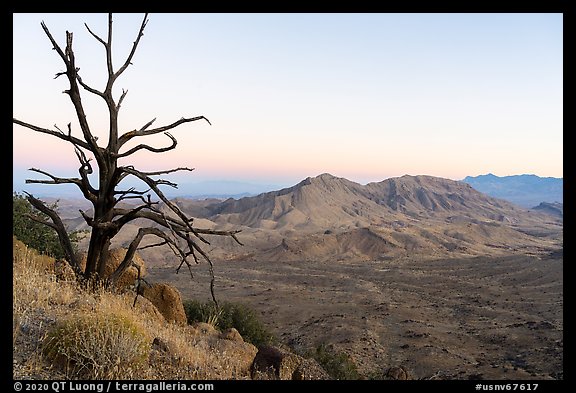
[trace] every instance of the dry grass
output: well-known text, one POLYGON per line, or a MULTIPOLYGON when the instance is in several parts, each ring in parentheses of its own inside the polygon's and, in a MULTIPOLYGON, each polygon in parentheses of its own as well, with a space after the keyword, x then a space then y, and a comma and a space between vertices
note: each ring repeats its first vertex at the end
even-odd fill
POLYGON ((150 302, 140 297, 133 308, 134 295, 130 292, 120 293, 103 290, 87 292, 73 281, 58 281, 54 273, 54 260, 29 249, 18 241, 14 239, 13 280, 13 371, 15 379, 123 378, 146 379, 246 379, 249 375, 247 368, 257 349, 250 344, 221 339, 217 330, 207 331, 189 326, 179 326, 166 322, 150 302))
POLYGON ((128 318, 115 314, 94 313, 94 314, 81 313, 59 323, 49 331, 44 341, 43 352, 49 360, 53 360, 58 366, 64 370, 68 378, 95 379, 128 379, 134 376, 144 365, 147 360, 150 340, 146 337, 145 333, 128 318))

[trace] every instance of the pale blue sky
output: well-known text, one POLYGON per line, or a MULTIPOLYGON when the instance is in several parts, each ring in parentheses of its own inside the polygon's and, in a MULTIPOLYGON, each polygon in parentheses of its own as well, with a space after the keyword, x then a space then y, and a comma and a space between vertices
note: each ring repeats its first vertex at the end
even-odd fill
MULTIPOLYGON (((129 90, 119 115, 124 132, 139 127, 155 117, 157 127, 184 117, 206 115, 214 125, 196 122, 172 130, 180 145, 173 152, 161 154, 142 152, 132 160, 141 170, 156 170, 179 166, 196 167, 189 181, 224 179, 289 185, 324 172, 362 183, 408 174, 424 174, 456 179, 492 172, 500 176, 528 173, 563 178, 563 14, 260 14, 152 14, 131 66, 115 84, 118 98, 122 88, 129 90)), ((97 35, 107 36, 107 14, 13 14, 14 73, 13 115, 19 119, 49 128, 55 123, 64 129, 68 122, 76 123, 69 98, 61 93, 67 86, 65 78, 52 79, 64 66, 39 25, 43 19, 61 46, 65 47, 65 30, 73 31, 77 63, 84 81, 101 90, 105 82, 104 48, 85 30, 84 21, 97 35)), ((14 125, 14 183, 21 184, 24 168, 38 167, 64 177, 77 175, 77 162, 71 144, 14 125)), ((143 14, 114 15, 114 41, 116 66, 123 62, 138 31, 143 14)), ((87 94, 83 95, 89 120, 102 140, 106 140, 106 109, 99 99, 87 94)), ((168 138, 160 136, 141 141, 164 147, 168 138)))

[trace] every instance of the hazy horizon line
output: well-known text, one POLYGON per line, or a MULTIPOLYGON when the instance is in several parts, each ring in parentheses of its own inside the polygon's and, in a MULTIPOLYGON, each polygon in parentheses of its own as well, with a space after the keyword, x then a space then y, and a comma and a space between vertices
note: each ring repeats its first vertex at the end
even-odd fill
MULTIPOLYGON (((208 196, 246 196, 269 192, 291 187, 308 178, 313 178, 328 174, 337 178, 343 178, 362 185, 381 182, 389 179, 400 178, 404 176, 428 176, 456 181, 462 181, 469 176, 473 178, 491 175, 500 178, 523 176, 535 176, 543 179, 550 178, 563 180, 563 177, 541 176, 531 173, 526 173, 507 175, 497 175, 491 172, 477 175, 468 175, 459 179, 425 174, 406 174, 398 176, 391 176, 385 177, 380 180, 373 180, 361 182, 349 177, 335 175, 328 172, 324 172, 316 175, 303 177, 296 180, 272 181, 268 179, 257 180, 253 179, 223 178, 201 179, 195 179, 191 181, 176 181, 177 185, 183 188, 175 188, 165 187, 161 190, 170 198, 182 196, 199 197, 208 196), (200 187, 195 191, 189 189, 192 187, 200 187)), ((25 184, 22 177, 22 186, 17 187, 13 179, 13 192, 21 193, 25 191, 33 193, 40 197, 64 197, 69 198, 73 197, 84 198, 76 186, 71 184, 50 185, 44 184, 25 184)), ((129 186, 139 186, 134 183, 129 186)))

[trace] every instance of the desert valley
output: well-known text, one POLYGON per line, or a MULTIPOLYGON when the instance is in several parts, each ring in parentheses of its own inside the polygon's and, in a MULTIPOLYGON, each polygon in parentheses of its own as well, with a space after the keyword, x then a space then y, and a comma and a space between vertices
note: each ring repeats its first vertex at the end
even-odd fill
MULTIPOLYGON (((538 209, 527 209, 482 193, 463 182, 428 176, 405 176, 363 185, 327 174, 302 180, 292 187, 239 199, 172 199, 186 214, 194 218, 195 227, 223 230, 240 229, 239 237, 242 247, 229 238, 214 237, 206 249, 214 262, 216 296, 221 300, 245 303, 255 309, 266 323, 283 342, 296 349, 313 348, 323 343, 349 355, 364 375, 370 375, 392 366, 402 366, 415 379, 563 379, 563 216, 538 209)), ((146 279, 152 282, 170 282, 179 289, 184 299, 210 299, 208 268, 204 262, 192 267, 193 280, 185 268, 176 275, 177 259, 167 246, 140 250, 148 271, 146 279)), ((87 226, 77 212, 83 205, 61 200, 60 207, 69 230, 81 230, 87 226)), ((126 247, 141 223, 135 221, 117 235, 115 247, 126 247)))

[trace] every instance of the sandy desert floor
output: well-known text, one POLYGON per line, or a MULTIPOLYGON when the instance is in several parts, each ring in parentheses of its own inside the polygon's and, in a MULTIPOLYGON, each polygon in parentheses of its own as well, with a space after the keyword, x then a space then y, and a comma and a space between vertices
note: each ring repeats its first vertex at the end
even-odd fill
MULTIPOLYGON (((542 258, 514 255, 503 257, 479 257, 464 259, 425 260, 405 259, 369 262, 219 262, 215 262, 216 292, 218 300, 240 302, 249 305, 262 315, 262 320, 286 343, 297 349, 311 348, 321 343, 330 344, 351 356, 364 375, 374 375, 391 366, 404 366, 417 379, 563 379, 563 257, 542 258)), ((210 295, 206 264, 195 267, 193 281, 185 269, 175 275, 175 268, 149 267, 149 281, 171 282, 180 290, 184 299, 208 300, 210 295)))

